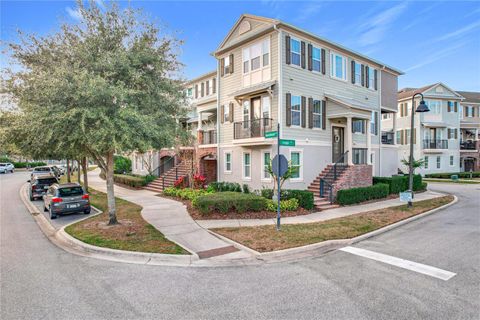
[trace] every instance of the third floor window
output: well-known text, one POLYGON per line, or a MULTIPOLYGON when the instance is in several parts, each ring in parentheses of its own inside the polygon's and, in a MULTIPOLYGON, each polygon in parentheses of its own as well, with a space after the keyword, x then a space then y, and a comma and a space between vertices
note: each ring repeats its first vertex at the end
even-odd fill
POLYGON ((267 66, 270 64, 269 58, 270 60, 269 50, 270 52, 270 41, 268 38, 260 42, 254 44, 248 47, 243 49, 243 74, 248 73, 259 69, 267 66))

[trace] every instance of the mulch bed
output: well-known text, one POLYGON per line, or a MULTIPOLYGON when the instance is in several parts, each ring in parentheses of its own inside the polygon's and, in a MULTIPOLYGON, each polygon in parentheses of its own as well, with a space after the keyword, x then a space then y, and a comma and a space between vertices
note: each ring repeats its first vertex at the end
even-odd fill
MULTIPOLYGON (((183 200, 179 198, 167 196, 159 194, 157 196, 181 202, 187 207, 187 211, 194 220, 216 220, 239 219, 263 219, 276 218, 276 212, 266 211, 260 211, 256 212, 252 211, 240 213, 234 212, 223 213, 217 212, 212 212, 207 215, 200 214, 200 211, 192 206, 190 200, 183 200)), ((297 211, 287 211, 281 212, 281 217, 289 217, 306 215, 316 211, 312 210, 307 210, 299 207, 297 211)))

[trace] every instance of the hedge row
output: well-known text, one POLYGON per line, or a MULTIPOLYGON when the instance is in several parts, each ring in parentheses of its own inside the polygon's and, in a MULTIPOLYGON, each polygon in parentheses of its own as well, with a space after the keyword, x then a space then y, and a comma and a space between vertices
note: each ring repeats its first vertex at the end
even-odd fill
POLYGON ((213 193, 212 193, 195 198, 192 202, 193 207, 197 208, 204 216, 210 212, 217 212, 226 213, 232 211, 240 212, 253 211, 261 211, 266 209, 267 205, 267 199, 256 195, 230 191, 213 193))
MULTIPOLYGON (((409 176, 407 175, 403 176, 399 175, 398 176, 386 177, 373 177, 373 184, 387 184, 389 187, 389 194, 397 194, 404 191, 408 190, 409 184, 409 176)), ((421 175, 414 175, 413 180, 413 191, 418 191, 422 190, 422 179, 421 175)))
POLYGON ((237 192, 250 193, 250 190, 247 184, 240 185, 239 183, 225 182, 212 182, 208 185, 208 189, 215 192, 229 192, 227 191, 233 192, 237 192))
MULTIPOLYGON (((310 210, 314 208, 314 196, 312 192, 305 190, 301 190, 288 189, 284 190, 281 190, 281 200, 297 199, 299 206, 307 210, 310 210)), ((273 195, 273 189, 261 189, 261 196, 267 199, 272 199, 273 195)))
MULTIPOLYGON (((459 172, 455 173, 440 173, 426 174, 425 177, 428 178, 434 178, 447 179, 451 179, 452 174, 453 175, 457 175, 460 178, 470 178, 470 172, 459 172)), ((475 178, 480 178, 480 171, 476 171, 472 172, 472 177, 475 178)))
MULTIPOLYGON (((295 211, 299 208, 299 203, 297 199, 295 198, 290 198, 292 199, 285 200, 281 200, 280 203, 280 209, 282 212, 287 211, 295 211)), ((277 212, 277 201, 275 201, 267 199, 267 203, 266 210, 273 212, 277 212)))
POLYGON ((14 166, 16 168, 27 168, 28 165, 31 169, 32 168, 40 166, 45 166, 48 164, 44 162, 11 162, 14 166))
POLYGON ((204 195, 211 193, 212 192, 203 189, 179 188, 171 187, 167 187, 163 192, 164 195, 169 196, 176 197, 180 198, 184 200, 188 200, 192 201, 198 197, 204 195))
POLYGON ((123 184, 131 187, 138 188, 145 186, 156 178, 155 176, 138 176, 128 175, 118 174, 114 174, 114 182, 117 183, 123 184))
POLYGON ((358 203, 374 199, 379 199, 387 197, 389 194, 389 185, 384 183, 379 183, 371 186, 339 190, 337 193, 336 200, 340 205, 346 205, 358 203))

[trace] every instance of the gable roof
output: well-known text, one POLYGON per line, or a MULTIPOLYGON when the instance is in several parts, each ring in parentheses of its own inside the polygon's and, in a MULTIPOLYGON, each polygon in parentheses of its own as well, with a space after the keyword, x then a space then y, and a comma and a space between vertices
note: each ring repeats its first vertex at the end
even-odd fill
POLYGON ((437 82, 439 83, 436 83, 419 88, 405 88, 398 91, 397 96, 397 100, 402 100, 413 97, 415 94, 420 93, 424 94, 428 91, 438 86, 442 86, 450 91, 456 96, 461 99, 463 99, 463 96, 458 93, 457 91, 453 90, 441 82, 437 82))
POLYGON ((456 91, 466 99, 462 101, 465 103, 480 103, 480 92, 461 91, 456 91))
MULTIPOLYGON (((271 24, 271 28, 266 28, 262 31, 266 33, 276 29, 279 27, 285 27, 313 38, 321 42, 324 42, 335 48, 348 52, 353 55, 376 64, 398 75, 404 74, 403 72, 379 61, 366 56, 334 42, 310 32, 280 20, 248 14, 242 14, 233 27, 232 27, 227 35, 218 47, 212 54, 216 56, 237 46, 247 41, 251 40, 252 37, 246 37, 241 41, 236 42, 228 46, 225 45, 236 29, 240 24, 242 20, 246 18, 255 20, 269 24, 271 24)), ((252 34, 252 36, 258 36, 258 34, 252 34)))

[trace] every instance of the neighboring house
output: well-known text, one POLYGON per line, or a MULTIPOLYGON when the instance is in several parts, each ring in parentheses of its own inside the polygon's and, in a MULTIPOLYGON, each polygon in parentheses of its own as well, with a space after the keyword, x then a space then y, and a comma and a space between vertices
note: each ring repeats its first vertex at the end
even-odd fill
POLYGON ((281 139, 295 139, 295 147, 281 147, 281 151, 296 169, 294 175, 285 183, 284 188, 308 189, 318 193, 320 177, 326 179, 332 169, 331 164, 343 157, 348 166, 341 178, 334 182, 334 189, 370 185, 372 175, 389 176, 397 172, 397 148, 392 138, 392 128, 382 129, 380 115, 396 113, 397 78, 401 72, 380 62, 281 21, 246 14, 241 16, 214 53, 218 61, 218 109, 220 120, 217 127, 218 151, 218 180, 245 183, 253 189, 272 188, 272 179, 266 171, 266 165, 276 154, 276 138, 264 138, 265 132, 276 131, 279 123, 281 139))
POLYGON ((460 116, 460 171, 480 171, 480 96, 480 92, 457 91, 457 93, 466 98, 461 102, 460 116))
MULTIPOLYGON (((425 101, 430 110, 429 112, 415 114, 414 131, 414 159, 423 159, 425 163, 423 168, 417 169, 420 174, 447 172, 460 172, 460 120, 462 96, 442 83, 436 83, 420 88, 406 88, 398 91, 398 111, 395 117, 382 120, 384 127, 391 127, 395 135, 395 142, 398 146, 398 168, 405 173, 409 170, 401 161, 409 159, 410 149, 412 98, 416 93, 423 93, 425 101)), ((415 99, 415 106, 419 104, 421 99, 419 95, 415 99)))

